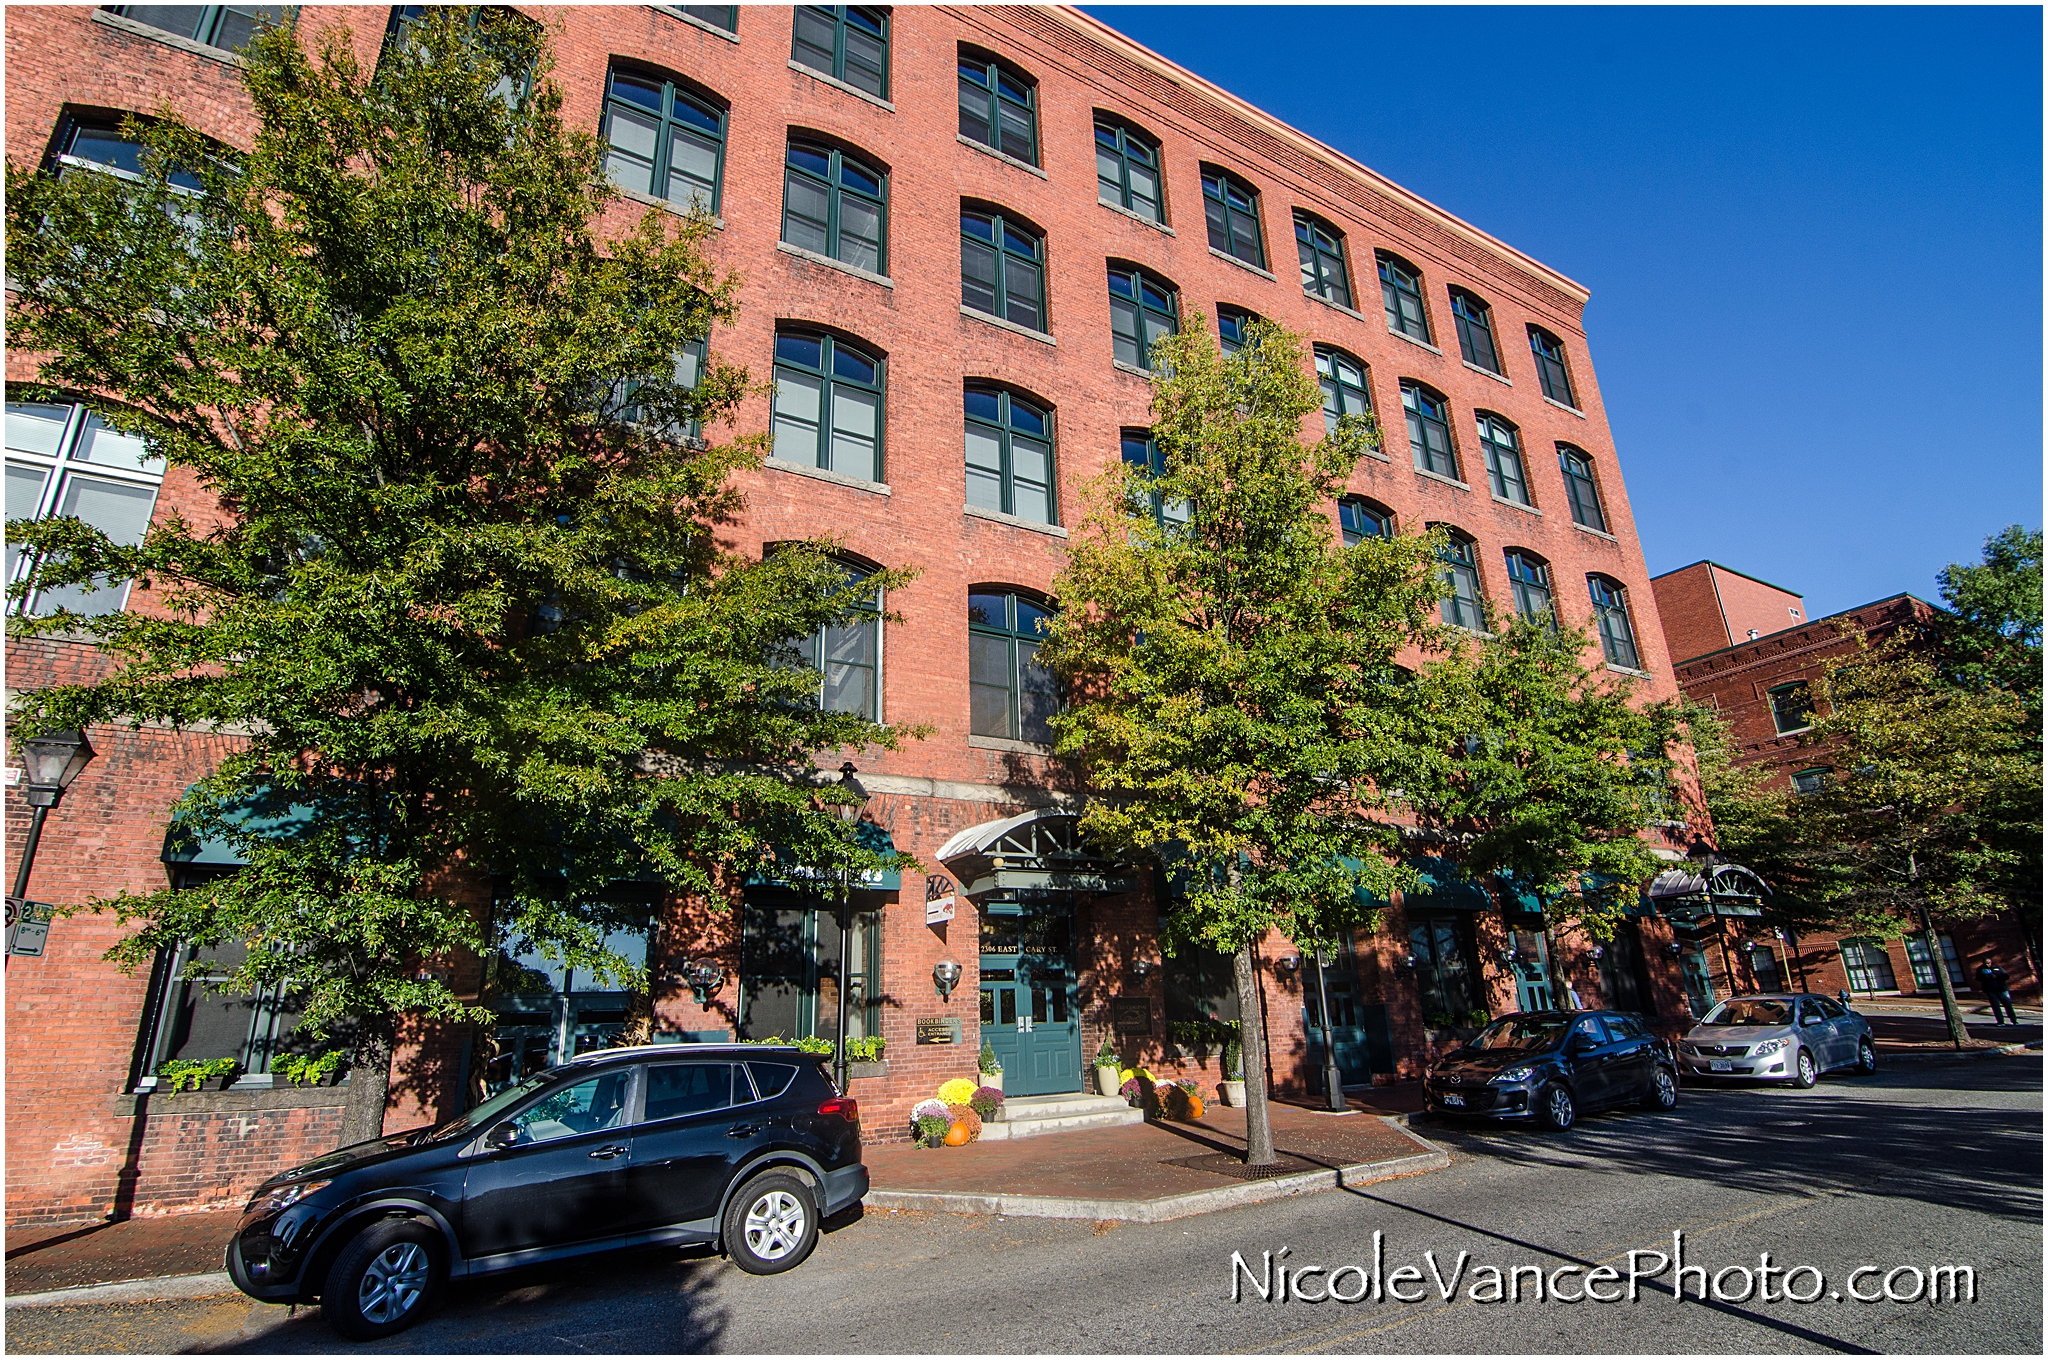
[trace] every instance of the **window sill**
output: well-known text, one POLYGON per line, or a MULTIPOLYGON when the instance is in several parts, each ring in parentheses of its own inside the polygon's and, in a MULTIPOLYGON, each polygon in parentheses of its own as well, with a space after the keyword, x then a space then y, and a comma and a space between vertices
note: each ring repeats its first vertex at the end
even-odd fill
POLYGON ((1650 672, 1640 669, 1622 666, 1610 662, 1605 664, 1605 669, 1611 671, 1642 679, 1650 680, 1654 678, 1650 672))
POLYGON ((1098 199, 1098 205, 1107 210, 1158 231, 1170 237, 1177 237, 1177 231, 1164 223, 1152 220, 1122 206, 1098 199))
POLYGON ((1573 415, 1583 420, 1588 418, 1584 411, 1556 400, 1548 396, 1544 396, 1543 401, 1547 404, 1573 415))
POLYGON ((1016 158, 998 149, 956 133, 956 140, 961 144, 1044 180, 1050 178, 1045 170, 1028 162, 1016 158))
POLYGON ((1149 384, 1157 375, 1155 371, 1129 364, 1121 360, 1113 359, 1113 366, 1116 370, 1145 379, 1149 384))
POLYGON ((1218 250, 1211 245, 1208 252, 1214 257, 1273 282, 1277 282, 1277 275, 1263 268, 1252 264, 1226 252, 1218 250))
POLYGON ((1491 498, 1499 504, 1541 517, 1543 513, 1540 509, 1532 505, 1495 495, 1491 498))
POLYGON ((1398 339, 1442 357, 1443 351, 1432 343, 1415 338, 1389 326, 1388 333, 1398 339))
POLYGON ((739 39, 737 34, 717 27, 707 22, 690 15, 675 7, 662 5, 650 6, 656 12, 678 20, 727 41, 737 44, 739 39))
MULTIPOLYGON (((672 201, 645 194, 613 184, 614 188, 622 197, 634 202, 664 210, 675 216, 687 219, 692 215, 690 210, 679 206, 672 201)), ((708 219, 713 229, 722 231, 726 224, 722 216, 712 214, 708 219)))
POLYGON ((856 278, 893 290, 894 284, 890 278, 851 265, 828 256, 783 242, 777 242, 777 250, 796 257, 849 275, 856 278))
POLYGON ((172 1093, 166 1090, 119 1094, 115 1100, 116 1115, 129 1116, 145 1113, 226 1115, 271 1110, 306 1108, 339 1108, 347 1102, 347 1087, 337 1086, 250 1088, 172 1093))
POLYGON ((893 494, 889 484, 862 479, 828 470, 770 456, 763 459, 763 468, 811 478, 871 494, 887 497, 893 494))
POLYGON ((1304 296, 1310 300, 1364 323, 1368 318, 1363 314, 1346 305, 1337 303, 1316 293, 1304 289, 1304 296))
POLYGON ((247 64, 240 54, 213 47, 95 7, 90 11, 92 20, 131 35, 155 42, 234 68, 242 68, 247 64))
POLYGON ((1056 340, 1052 335, 1026 327, 1003 318, 962 305, 960 309, 961 315, 1037 341, 1050 346, 1056 346, 1056 340))
POLYGON ((895 104, 869 93, 830 75, 801 64, 792 58, 787 61, 788 68, 891 113, 896 112, 895 104))
POLYGON ((1472 489, 1470 485, 1454 478, 1431 472, 1421 468, 1413 468, 1415 475, 1447 485, 1463 491, 1468 491, 1472 489))
POLYGON ((1618 545, 1619 541, 1617 536, 1609 532, 1592 528, 1574 521, 1572 526, 1577 530, 1618 545))
POLYGON ((971 734, 968 739, 969 748, 1002 751, 1050 757, 1054 753, 1052 745, 971 734))
POLYGON ((1509 387, 1513 386, 1512 381, 1504 375, 1467 361, 1462 361, 1464 367, 1509 387))
POLYGON ((970 504, 964 507, 964 513, 969 516, 1063 539, 1069 538, 1068 531, 1059 525, 1040 522, 970 504))

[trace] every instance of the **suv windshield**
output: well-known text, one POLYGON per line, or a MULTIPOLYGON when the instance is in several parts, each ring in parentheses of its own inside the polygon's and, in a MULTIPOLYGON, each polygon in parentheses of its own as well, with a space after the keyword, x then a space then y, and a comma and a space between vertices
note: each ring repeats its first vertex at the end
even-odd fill
POLYGON ((464 1134, 487 1127, 506 1111, 547 1083, 557 1073, 551 1069, 534 1075, 491 1097, 461 1116, 432 1130, 429 1137, 436 1140, 464 1134))
POLYGON ((1791 1020, 1791 1007, 1782 1000, 1749 998, 1724 1001, 1711 1010, 1701 1023, 1708 1025, 1733 1026, 1776 1026, 1789 1024, 1791 1020))
POLYGON ((1553 1047, 1560 1041, 1571 1022, 1570 1017, 1523 1017, 1503 1019, 1489 1026, 1471 1042, 1470 1047, 1485 1050, 1510 1050, 1539 1051, 1553 1047))

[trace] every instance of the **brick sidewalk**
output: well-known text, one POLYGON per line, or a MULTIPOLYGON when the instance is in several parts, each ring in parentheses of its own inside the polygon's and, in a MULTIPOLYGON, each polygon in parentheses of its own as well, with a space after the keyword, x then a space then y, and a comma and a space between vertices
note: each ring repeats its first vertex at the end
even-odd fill
POLYGON ((93 1284, 223 1270, 223 1253, 240 1213, 231 1210, 190 1213, 88 1225, 40 1226, 10 1229, 6 1235, 5 1293, 15 1295, 93 1284))
MULTIPOLYGON (((1955 1052, 1945 1020, 1938 1010, 1927 1016, 1908 1016, 1892 1014, 1867 1014, 1879 1055, 1955 1052)), ((2009 1026, 1977 1021, 1966 1016, 1965 1027, 1972 1039, 1965 1049, 1989 1049, 2015 1043, 2036 1044, 2042 1042, 2043 1028, 2039 1022, 2009 1026)))

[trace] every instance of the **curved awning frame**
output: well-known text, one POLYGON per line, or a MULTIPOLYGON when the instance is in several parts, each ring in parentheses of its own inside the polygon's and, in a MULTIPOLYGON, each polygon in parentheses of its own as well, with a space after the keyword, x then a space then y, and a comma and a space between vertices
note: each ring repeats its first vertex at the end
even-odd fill
POLYGON ((963 894, 971 898, 1004 891, 1064 891, 1114 893, 1129 891, 1133 885, 1128 866, 1087 846, 1079 831, 1079 814, 1069 810, 1045 808, 971 826, 953 835, 940 849, 936 858, 955 877, 963 894))
POLYGON ((1763 906, 1773 894, 1767 882, 1747 866, 1731 863, 1713 864, 1711 880, 1692 867, 1665 869, 1655 876, 1645 894, 1653 905, 1673 915, 1705 915, 1747 917, 1761 916, 1763 906))

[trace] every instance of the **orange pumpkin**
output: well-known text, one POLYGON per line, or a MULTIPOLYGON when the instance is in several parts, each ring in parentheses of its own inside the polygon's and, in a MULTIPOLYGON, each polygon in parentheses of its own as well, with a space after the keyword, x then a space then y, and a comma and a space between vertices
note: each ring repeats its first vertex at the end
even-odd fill
POLYGON ((952 1123, 949 1127, 944 1139, 945 1145, 951 1147, 965 1146, 970 1141, 971 1133, 964 1121, 952 1123))
POLYGON ((1198 1120, 1202 1118, 1205 1110, 1205 1104, 1200 1096, 1191 1095, 1187 1098, 1188 1120, 1198 1120))

